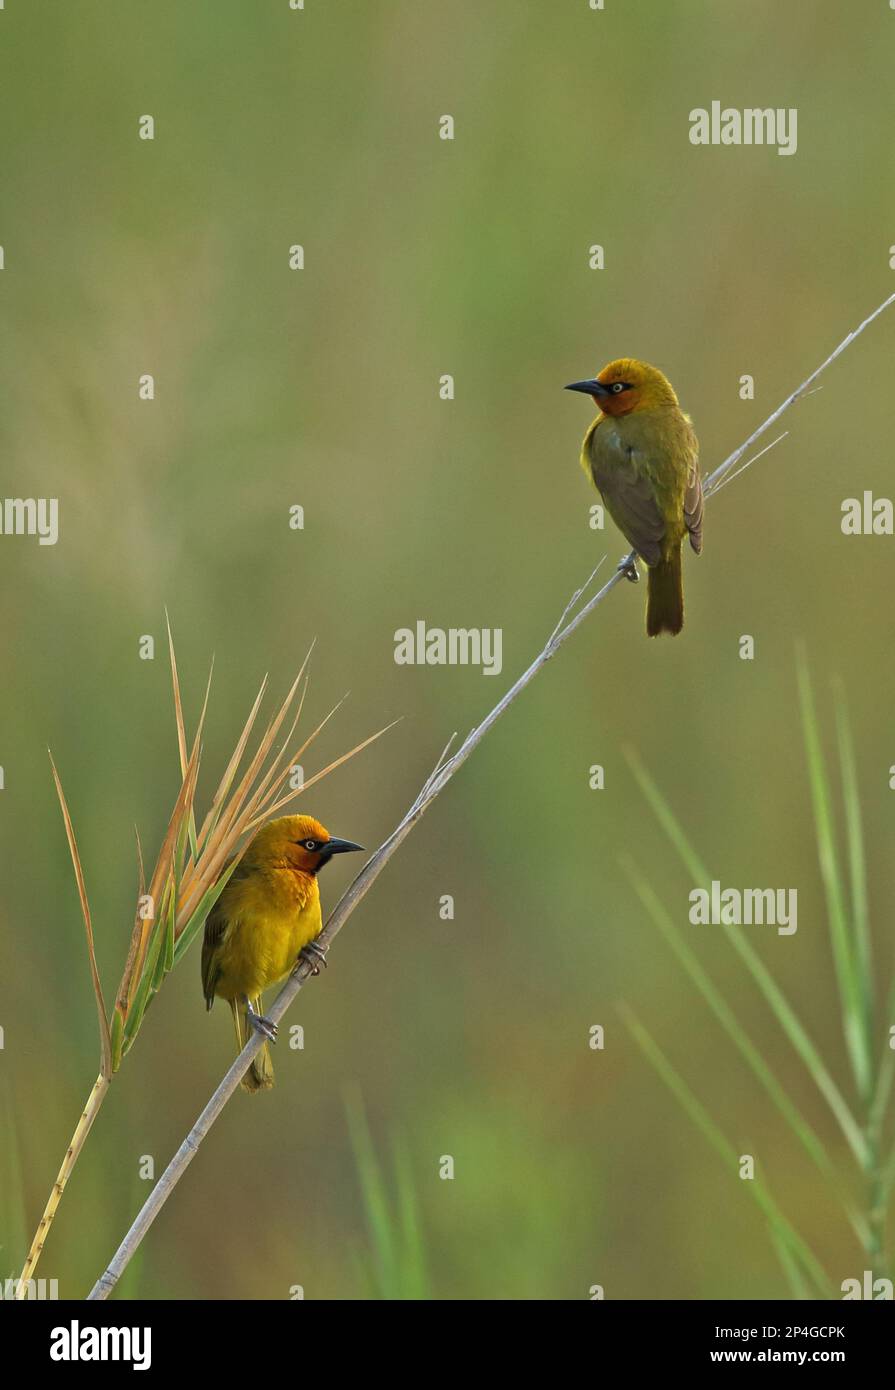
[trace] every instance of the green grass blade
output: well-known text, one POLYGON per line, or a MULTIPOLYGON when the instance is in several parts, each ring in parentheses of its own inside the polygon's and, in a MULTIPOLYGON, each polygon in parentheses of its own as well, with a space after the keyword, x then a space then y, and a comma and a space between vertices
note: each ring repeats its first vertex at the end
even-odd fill
POLYGON ((890 1154, 883 1168, 882 1177, 882 1193, 885 1206, 888 1206, 895 1184, 895 1144, 893 1144, 890 1154))
POLYGON ((124 1026, 122 1044, 122 1058, 127 1055, 140 1029, 147 1007, 154 992, 152 979, 162 939, 159 933, 154 944, 151 962, 148 962, 137 988, 124 1026))
POLYGON ((140 1029, 146 1010, 159 987, 163 977, 164 958, 165 924, 168 899, 172 889, 170 878, 162 898, 161 912, 154 920, 145 963, 123 1028, 122 1057, 130 1050, 140 1029))
POLYGON ((863 1240, 867 1232, 866 1219, 843 1192, 840 1178, 821 1141, 790 1098, 747 1035, 730 1007, 675 924, 664 905, 630 858, 623 855, 621 862, 626 873, 641 901, 655 924, 722 1027, 818 1169, 835 1190, 859 1239, 863 1240))
POLYGON ((805 1282, 803 1275, 798 1263, 787 1245, 779 1236, 773 1226, 769 1225, 769 1235, 782 1268, 795 1300, 800 1301, 811 1301, 813 1296, 805 1282))
POLYGON ((151 983, 152 993, 157 992, 163 981, 166 970, 166 961, 168 926, 173 909, 174 899, 173 879, 169 877, 163 897, 159 923, 157 928, 158 944, 153 940, 150 953, 152 958, 151 983))
MULTIPOLYGON (((811 1039, 774 979, 742 932, 723 924, 722 930, 745 964, 759 990, 832 1111, 859 1163, 864 1167, 866 1160, 866 1142, 864 1134, 811 1039)), ((711 883, 711 875, 684 833, 682 827, 650 776, 634 753, 629 750, 626 755, 635 777, 647 801, 696 884, 708 888, 711 883)))
POLYGON ((835 710, 847 838, 851 895, 851 914, 855 945, 856 967, 861 986, 864 1005, 864 1024, 868 1042, 872 1042, 874 1021, 873 963, 869 919, 866 856, 855 752, 849 717, 841 682, 834 683, 835 710))
MULTIPOLYGON (((888 1034, 884 1044, 884 1052, 877 1071, 877 1080, 870 1113, 870 1127, 878 1135, 882 1130, 892 1088, 892 1083, 895 1078, 895 1052, 890 1048, 888 1034)), ((888 1018, 892 1018, 895 1013, 895 985, 893 985, 893 997, 889 1005, 888 1018)))
POLYGON ((350 1138, 356 1161, 377 1275, 377 1283, 381 1299, 395 1298, 398 1280, 398 1260, 393 1223, 381 1171, 375 1153, 360 1095, 353 1087, 346 1095, 345 1102, 350 1138))
POLYGON ((403 1298, 415 1300, 428 1300, 431 1296, 415 1185, 409 1157, 403 1145, 395 1145, 394 1168, 398 1200, 398 1216, 403 1252, 402 1266, 403 1298))
POLYGON ((797 663, 798 687, 821 874, 826 900, 831 946, 839 993, 846 1047, 859 1095, 867 1102, 872 1090, 873 1060, 867 1026, 866 1001, 859 963, 857 942, 851 940, 846 907, 846 894, 837 851, 832 796, 823 753, 812 687, 804 652, 800 646, 797 663))
MULTIPOLYGON (((707 1141, 720 1155, 731 1173, 736 1171, 739 1156, 683 1079, 672 1066, 654 1040, 628 1007, 621 1005, 621 1012, 630 1031, 644 1054, 707 1141)), ((776 1235, 787 1247, 813 1282, 823 1298, 833 1297, 832 1286, 821 1264, 809 1246, 784 1215, 761 1179, 757 1176, 743 1183, 767 1219, 776 1235)))
POLYGON ((171 895, 165 923, 165 929, 162 976, 167 975, 173 967, 174 957, 176 910, 177 892, 175 886, 175 891, 171 895))
POLYGON ((711 884, 711 874, 689 841, 679 820, 672 810, 638 756, 632 748, 626 747, 624 752, 637 784, 673 847, 674 847, 695 884, 707 887, 711 884))

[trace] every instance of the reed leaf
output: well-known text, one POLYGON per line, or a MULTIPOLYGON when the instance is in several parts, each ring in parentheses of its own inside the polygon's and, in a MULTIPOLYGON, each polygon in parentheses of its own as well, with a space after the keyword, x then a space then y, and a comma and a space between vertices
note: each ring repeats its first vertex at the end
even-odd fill
MULTIPOLYGON (((815 1045, 792 1007, 751 944, 741 932, 728 925, 722 925, 722 930, 747 967, 756 985, 826 1101, 859 1163, 865 1164, 867 1151, 865 1135, 815 1045)), ((707 888, 713 878, 690 842, 677 818, 641 762, 631 750, 627 750, 626 756, 643 794, 695 882, 707 888)))
MULTIPOLYGON (((831 946, 840 999, 844 1037, 858 1093, 867 1102, 872 1091, 873 1061, 869 1023, 871 1003, 868 993, 870 975, 862 969, 860 938, 851 935, 846 904, 847 894, 837 852, 833 800, 823 751, 813 692, 804 649, 799 646, 797 662, 798 686, 821 873, 826 901, 831 946)), ((852 839, 859 835, 859 828, 852 831, 852 839)))
MULTIPOLYGON (((738 1162, 738 1154, 683 1079, 670 1063, 658 1045, 629 1008, 621 1004, 620 1010, 633 1037, 658 1074, 712 1147, 720 1154, 733 1182, 738 1162)), ((833 1298, 832 1285, 818 1258, 782 1211, 760 1177, 756 1175, 753 1179, 741 1183, 763 1213, 775 1234, 814 1285, 820 1298, 833 1298)))
POLYGON ((622 865, 638 896, 655 924, 730 1039, 815 1165, 837 1194, 856 1234, 863 1242, 869 1233, 866 1219, 842 1189, 841 1179, 822 1142, 788 1095, 759 1051, 747 1035, 727 1002, 681 934, 670 915, 640 871, 628 856, 622 856, 622 865))
POLYGON ((430 1293, 416 1191, 408 1155, 400 1143, 394 1146, 393 1184, 396 1196, 392 1199, 372 1141, 358 1087, 346 1088, 345 1101, 350 1138, 356 1161, 371 1247, 356 1263, 372 1294, 386 1300, 426 1300, 430 1293))
POLYGON ((50 753, 51 769, 62 812, 67 839, 75 875, 81 910, 85 928, 90 972, 98 1018, 101 1056, 101 1074, 107 1080, 112 1076, 112 1049, 111 1036, 96 957, 92 921, 81 862, 71 817, 56 766, 50 753))

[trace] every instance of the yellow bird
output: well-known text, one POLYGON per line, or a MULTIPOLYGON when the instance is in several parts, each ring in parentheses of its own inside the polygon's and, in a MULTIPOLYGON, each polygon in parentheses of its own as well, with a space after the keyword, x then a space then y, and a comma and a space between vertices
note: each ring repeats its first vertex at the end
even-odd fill
MULTIPOLYGON (((636 359, 622 358, 609 363, 595 378, 572 383, 566 388, 591 395, 600 411, 585 435, 580 456, 581 466, 599 491, 613 520, 648 567, 647 634, 679 633, 683 625, 682 542, 687 533, 694 553, 702 551, 703 493, 698 466, 698 443, 689 417, 681 409, 673 387, 661 371, 636 359)), ((619 566, 629 579, 638 580, 636 562, 619 566)))
MULTIPOLYGON (((217 995, 231 1004, 239 1052, 247 1043, 250 1028, 262 1033, 271 1043, 276 1040, 277 1026, 262 1016, 261 992, 287 976, 301 955, 318 967, 326 958, 314 941, 323 929, 317 873, 336 854, 362 850, 361 845, 334 837, 311 816, 291 815, 275 819, 257 832, 206 921, 201 963, 203 990, 208 1010, 217 995)), ((273 1086, 273 1069, 267 1041, 242 1079, 244 1089, 253 1092, 273 1086)))

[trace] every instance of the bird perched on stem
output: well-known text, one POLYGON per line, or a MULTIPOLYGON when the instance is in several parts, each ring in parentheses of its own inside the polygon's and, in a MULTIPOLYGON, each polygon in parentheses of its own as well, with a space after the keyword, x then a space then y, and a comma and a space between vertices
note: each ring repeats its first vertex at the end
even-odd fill
POLYGON ((315 942, 323 927, 317 873, 336 854, 361 850, 363 846, 333 837, 314 817, 293 814, 272 820, 256 833, 208 917, 205 927, 201 964, 203 989, 208 1010, 217 995, 231 1004, 239 1052, 245 1046, 252 1028, 268 1039, 247 1071, 241 1085, 251 1093, 273 1086, 273 1070, 268 1043, 276 1040, 277 1027, 261 1012, 261 992, 289 975, 300 955, 312 962, 316 971, 326 958, 315 942))
MULTIPOLYGON (((611 517, 648 568, 647 636, 680 632, 683 624, 683 595, 680 546, 686 533, 696 554, 702 550, 703 495, 698 466, 698 445, 690 419, 681 409, 673 387, 661 371, 636 359, 623 358, 610 362, 595 378, 574 382, 566 388, 591 395, 600 411, 585 435, 580 458, 583 469, 600 492, 611 517)), ((628 578, 637 581, 636 563, 623 560, 620 567, 628 578)))

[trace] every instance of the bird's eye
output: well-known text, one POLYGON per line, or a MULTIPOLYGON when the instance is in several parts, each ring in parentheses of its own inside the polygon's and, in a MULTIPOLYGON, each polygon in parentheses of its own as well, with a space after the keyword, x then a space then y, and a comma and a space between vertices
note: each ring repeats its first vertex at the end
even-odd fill
POLYGON ((310 851, 316 851, 319 847, 318 842, 312 839, 308 839, 302 842, 303 847, 310 851))
POLYGON ((612 393, 619 393, 625 389, 624 383, 620 382, 615 382, 611 387, 612 393))

